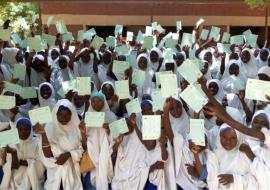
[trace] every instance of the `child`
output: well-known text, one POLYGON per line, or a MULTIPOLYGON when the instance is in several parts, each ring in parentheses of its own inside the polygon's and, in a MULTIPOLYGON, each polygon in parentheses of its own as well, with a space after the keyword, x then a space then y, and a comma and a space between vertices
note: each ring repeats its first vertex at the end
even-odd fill
POLYGON ((4 176, 0 188, 2 190, 15 190, 19 189, 32 190, 43 190, 43 184, 44 168, 42 164, 39 159, 38 150, 38 141, 33 136, 32 124, 29 119, 25 118, 19 118, 16 123, 16 127, 18 130, 20 141, 20 143, 11 147, 7 146, 6 148, 7 158, 6 162, 3 167, 4 172, 4 176))

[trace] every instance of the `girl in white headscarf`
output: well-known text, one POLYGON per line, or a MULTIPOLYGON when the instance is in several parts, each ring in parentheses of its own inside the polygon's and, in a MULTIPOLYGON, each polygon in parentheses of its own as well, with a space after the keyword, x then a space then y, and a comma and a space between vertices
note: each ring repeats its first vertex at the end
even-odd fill
POLYGON ((218 189, 223 190, 227 189, 232 190, 254 190, 258 189, 258 185, 255 177, 252 175, 251 170, 252 161, 248 154, 243 150, 244 145, 241 145, 242 141, 239 133, 228 125, 227 124, 223 124, 220 129, 217 137, 218 139, 217 143, 217 148, 215 151, 218 161, 218 172, 219 184, 218 189))
POLYGON ((241 60, 240 67, 243 73, 246 77, 247 78, 255 78, 257 75, 257 65, 256 60, 254 56, 254 55, 250 49, 246 48, 242 50, 241 55, 241 60))
POLYGON ((268 48, 262 48, 256 58, 258 69, 259 69, 264 66, 268 66, 268 59, 269 53, 270 53, 268 48))
POLYGON ((53 108, 56 103, 55 96, 55 92, 53 87, 50 83, 46 82, 45 82, 39 85, 38 93, 38 97, 40 106, 41 107, 49 106, 52 111, 53 108))
POLYGON ((91 185, 99 189, 108 189, 108 184, 110 183, 113 176, 113 168, 111 160, 111 155, 110 144, 111 140, 106 131, 108 128, 108 124, 116 120, 116 116, 111 112, 103 94, 99 92, 94 92, 96 93, 91 94, 91 98, 90 102, 91 102, 88 112, 105 112, 105 122, 103 128, 87 128, 87 149, 90 157, 95 165, 95 169, 90 171, 90 177, 91 185))
POLYGON ((236 60, 230 60, 226 66, 225 69, 221 82, 224 90, 225 90, 226 93, 236 93, 240 90, 246 89, 245 88, 245 87, 247 79, 242 73, 242 68, 240 63, 236 60))
MULTIPOLYGON (((261 190, 266 190, 270 188, 269 183, 265 183, 270 176, 270 164, 269 166, 270 160, 270 152, 268 147, 269 142, 267 142, 267 140, 263 141, 253 137, 247 136, 245 136, 245 142, 249 145, 251 150, 254 154, 253 167, 252 166, 253 172, 253 173, 256 177, 258 181, 259 186, 261 190)), ((270 123, 270 112, 261 110, 255 113, 252 120, 250 128, 252 128, 258 131, 264 131, 264 134, 268 134, 270 123)))
POLYGON ((270 67, 268 66, 264 66, 260 68, 258 72, 258 76, 259 80, 261 80, 270 81, 270 67))
POLYGON ((68 65, 70 60, 69 57, 65 55, 61 55, 55 60, 55 64, 50 80, 51 84, 53 85, 55 90, 58 91, 62 86, 62 82, 67 81, 74 79, 74 75, 72 70, 70 69, 68 65))
MULTIPOLYGON (((150 166, 152 166, 159 162, 165 163, 168 157, 168 154, 165 146, 164 141, 160 140, 160 142, 153 140, 142 140, 141 126, 141 122, 137 122, 138 119, 134 113, 130 117, 129 127, 131 128, 129 134, 124 137, 118 146, 116 163, 115 166, 115 173, 114 177, 112 181, 112 189, 124 190, 126 189, 137 190, 141 190, 146 189, 150 186, 154 186, 159 190, 164 190, 169 187, 165 181, 165 175, 163 169, 155 169, 150 166), (147 178, 149 180, 147 183, 147 178), (152 172, 151 167, 153 170, 152 172)), ((152 106, 151 102, 149 100, 145 100, 141 103, 142 113, 144 115, 153 115, 152 106)), ((169 183, 171 188, 174 185, 169 183)))
POLYGON ((149 61, 150 67, 154 72, 158 72, 164 70, 164 65, 162 68, 162 62, 160 65, 160 60, 161 62, 163 58, 162 53, 160 49, 156 47, 155 47, 151 49, 149 57, 150 58, 149 61))
POLYGON ((186 138, 190 130, 189 125, 189 117, 186 112, 182 105, 181 101, 179 99, 175 99, 174 97, 173 102, 174 100, 172 108, 170 111, 169 116, 171 127, 175 135, 176 133, 179 134, 180 134, 185 138, 186 138))
POLYGON ((207 83, 207 87, 210 91, 217 101, 221 103, 223 98, 225 94, 223 88, 223 87, 220 80, 214 79, 210 79, 212 80, 208 80, 207 83))
MULTIPOLYGON (((110 74, 108 73, 112 74, 112 72, 110 72, 108 71, 112 70, 112 53, 108 50, 106 50, 102 55, 102 60, 100 64, 98 66, 98 77, 101 84, 102 84, 107 81, 114 82, 114 80, 117 78, 113 78, 107 74, 110 74)), ((114 74, 113 75, 113 77, 117 77, 114 74)))
POLYGON ((175 171, 176 181, 177 185, 184 189, 201 190, 205 188, 213 189, 217 189, 217 179, 216 181, 217 175, 217 160, 215 156, 208 148, 201 146, 197 146, 188 139, 184 140, 181 134, 175 134, 173 140, 174 149, 175 163, 175 171), (201 165, 202 169, 199 173, 196 168, 195 163, 201 165))
POLYGON ((145 72, 145 77, 144 82, 142 86, 137 86, 138 96, 140 98, 141 98, 143 94, 151 94, 152 84, 152 79, 154 75, 154 71, 150 68, 148 56, 147 54, 140 54, 137 58, 137 63, 135 68, 141 70, 145 72))
POLYGON ((32 124, 29 119, 25 118, 21 118, 17 120, 16 125, 18 132, 20 140, 19 144, 6 148, 7 155, 6 162, 3 167, 4 173, 4 177, 0 186, 0 190, 15 190, 20 189, 31 190, 29 189, 36 190, 43 190, 43 178, 45 169, 39 159, 38 150, 38 141, 33 136, 32 124))
POLYGON ((2 75, 1 79, 2 78, 7 81, 10 81, 12 78, 14 66, 16 64, 23 61, 23 59, 20 59, 18 58, 22 56, 17 56, 20 51, 19 49, 15 48, 4 48, 1 53, 2 53, 2 63, 0 65, 0 71, 1 69, 0 75, 2 75))
POLYGON ((58 59, 61 54, 59 48, 54 48, 50 50, 49 49, 48 61, 48 65, 53 69, 56 65, 57 59, 57 57, 58 59))
MULTIPOLYGON (((218 139, 217 139, 220 128, 223 123, 220 119, 217 118, 216 120, 216 124, 211 129, 207 131, 207 135, 209 143, 211 150, 215 150, 217 147, 217 143, 218 139)), ((243 124, 245 124, 245 120, 244 120, 241 112, 237 109, 232 107, 226 106, 226 112, 234 119, 238 121, 243 124)))
POLYGON ((52 122, 43 127, 39 124, 36 124, 35 128, 36 132, 40 134, 42 139, 40 143, 39 150, 40 155, 41 159, 47 170, 47 179, 44 186, 45 190, 49 189, 53 189, 58 190, 61 185, 63 189, 68 190, 82 190, 81 176, 79 163, 82 155, 83 151, 81 143, 81 134, 79 128, 80 121, 77 114, 75 109, 71 102, 66 99, 63 99, 58 101, 52 111, 52 122))
POLYGON ((78 58, 80 59, 76 62, 75 62, 73 67, 74 75, 77 77, 91 77, 91 79, 95 84, 96 87, 99 87, 99 81, 97 75, 94 70, 94 61, 95 57, 94 53, 90 53, 89 49, 87 48, 83 48, 80 52, 78 58))
POLYGON ((110 108, 112 112, 116 113, 119 105, 118 104, 118 97, 115 93, 115 88, 113 83, 109 81, 105 82, 101 85, 101 93, 103 93, 110 108))
POLYGON ((49 67, 47 67, 45 61, 44 56, 40 55, 41 54, 37 54, 33 57, 31 65, 30 80, 29 82, 30 86, 38 87, 40 84, 47 81, 45 71, 45 69, 48 69, 49 71, 49 67))

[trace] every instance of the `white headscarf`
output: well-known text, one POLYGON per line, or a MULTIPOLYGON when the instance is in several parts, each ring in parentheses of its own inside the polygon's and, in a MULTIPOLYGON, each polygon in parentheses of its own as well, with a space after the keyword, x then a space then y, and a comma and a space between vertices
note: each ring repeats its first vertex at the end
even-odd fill
POLYGON ((265 66, 268 66, 268 59, 265 60, 267 61, 263 61, 260 56, 261 52, 263 51, 267 51, 268 52, 268 56, 269 56, 269 52, 270 53, 268 48, 262 48, 256 58, 257 62, 258 69, 259 69, 265 66))
POLYGON ((266 66, 263 66, 259 69, 258 74, 264 74, 268 76, 269 78, 270 76, 270 67, 266 66))
MULTIPOLYGON (((68 65, 66 68, 62 69, 59 66, 59 56, 55 61, 55 63, 53 71, 50 79, 51 83, 57 91, 62 87, 62 82, 67 81, 74 79, 74 75, 72 70, 71 70, 68 65)), ((62 55, 66 60, 68 64, 70 60, 68 56, 64 55, 62 55)))
MULTIPOLYGON (((44 73, 42 72, 38 72, 33 68, 31 66, 31 71, 30 82, 31 86, 38 87, 41 83, 46 82, 46 80, 44 76, 44 73)), ((33 64, 36 59, 37 59, 44 62, 45 59, 43 58, 45 57, 39 54, 37 54, 33 57, 32 62, 33 64)))
POLYGON ((145 79, 143 84, 142 87, 137 86, 138 92, 138 97, 141 98, 143 94, 151 94, 152 84, 152 80, 154 73, 154 71, 150 68, 148 55, 146 54, 140 54, 137 58, 137 63, 135 67, 137 69, 141 70, 138 65, 140 59, 143 57, 147 60, 147 67, 145 71, 145 79))
POLYGON ((53 87, 50 83, 46 82, 45 82, 39 85, 38 93, 38 96, 40 107, 50 106, 51 111, 56 103, 55 96, 55 92, 53 87), (48 99, 44 99, 41 95, 41 88, 44 84, 45 85, 49 86, 52 92, 50 97, 48 99))
POLYGON ((162 53, 160 49, 156 47, 152 48, 149 55, 153 52, 156 52, 158 55, 158 61, 156 62, 152 62, 150 58, 149 60, 150 66, 152 70, 156 72, 159 65, 159 59, 162 58, 162 53))
POLYGON ((225 94, 223 88, 223 87, 220 80, 214 79, 210 79, 212 80, 208 80, 207 83, 207 87, 209 87, 210 83, 211 83, 213 82, 217 84, 219 89, 218 90, 217 94, 214 96, 216 100, 220 102, 221 103, 223 98, 225 94))
POLYGON ((226 93, 236 93, 240 90, 246 89, 245 88, 245 87, 247 79, 243 73, 242 72, 241 73, 242 69, 241 65, 238 60, 230 60, 225 67, 225 70, 223 75, 222 78, 221 82, 226 93), (230 75, 229 70, 229 69, 232 64, 237 64, 239 67, 239 72, 238 76, 232 75, 230 75))
POLYGON ((61 147, 59 148, 68 152, 81 145, 81 135, 79 129, 80 120, 79 119, 75 108, 72 103, 68 100, 66 99, 62 99, 57 102, 54 107, 52 111, 52 122, 47 125, 46 126, 46 130, 47 136, 50 142, 52 142, 61 147), (71 118, 69 122, 65 125, 63 125, 58 121, 57 117, 57 113, 59 109, 60 106, 64 106, 68 108, 71 112, 71 118), (68 140, 66 145, 62 143, 59 142, 62 140, 68 140))
POLYGON ((247 78, 255 78, 257 75, 257 70, 258 72, 257 67, 256 60, 253 53, 252 52, 249 48, 246 48, 242 50, 242 54, 244 51, 248 51, 250 55, 250 60, 246 63, 242 62, 242 61, 240 58, 241 62, 241 69, 247 78))
MULTIPOLYGON (((116 117, 115 115, 110 109, 106 100, 105 94, 104 96, 102 93, 99 93, 103 95, 104 99, 104 106, 100 112, 105 112, 105 123, 110 123, 114 121, 115 119, 116 121, 116 117)), ((90 103, 90 105, 88 111, 89 112, 97 112, 92 106, 90 103)), ((92 96, 91 98, 93 98, 92 96)), ((91 99, 90 102, 91 103, 91 99)))
MULTIPOLYGON (((94 57, 93 53, 91 53, 89 62, 85 63, 84 63, 81 58, 78 62, 75 62, 73 70, 76 77, 91 77, 91 79, 95 84, 98 88, 99 84, 99 82, 96 73, 94 72, 93 65, 94 61, 94 57)), ((80 52, 80 54, 84 52, 85 51, 90 50, 87 48, 83 48, 80 52)))
POLYGON ((52 67, 53 68, 54 68, 57 61, 57 58, 59 58, 59 57, 61 54, 59 48, 55 48, 57 47, 53 48, 49 50, 48 61, 48 65, 52 67), (51 54, 53 50, 54 52, 54 50, 58 52, 59 55, 55 60, 53 60, 51 54))
POLYGON ((181 134, 185 139, 190 130, 189 125, 189 118, 183 106, 182 102, 179 99, 173 98, 177 101, 181 103, 182 108, 182 112, 180 117, 176 118, 170 113, 169 112, 169 116, 171 127, 174 133, 176 133, 181 134))
POLYGON ((218 138, 217 144, 217 148, 215 151, 215 153, 218 159, 219 165, 219 174, 232 174, 234 179, 233 183, 229 184, 230 185, 225 186, 221 184, 219 185, 219 189, 238 189, 243 190, 250 189, 257 189, 257 183, 253 175, 250 174, 252 162, 249 159, 244 153, 239 150, 239 147, 242 142, 242 138, 239 132, 233 129, 235 131, 237 138, 237 144, 233 149, 228 151, 224 149, 220 142, 220 133, 225 130, 229 128, 232 129, 229 125, 225 124, 223 124, 220 128, 217 138, 218 138))
POLYGON ((1 62, 0 67, 2 71, 4 79, 7 81, 12 79, 13 70, 14 64, 17 64, 16 56, 19 51, 19 49, 15 48, 4 48, 1 53, 2 53, 2 64, 1 62))

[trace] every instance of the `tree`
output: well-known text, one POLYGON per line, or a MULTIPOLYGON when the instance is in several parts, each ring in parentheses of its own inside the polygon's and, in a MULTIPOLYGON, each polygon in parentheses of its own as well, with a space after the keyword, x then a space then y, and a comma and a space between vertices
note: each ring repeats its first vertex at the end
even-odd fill
MULTIPOLYGON (((32 23, 33 16, 34 14, 37 18, 38 16, 36 15, 39 15, 39 10, 38 3, 28 3, 30 2, 25 3, 14 1, 16 0, 10 1, 4 0, 0 0, 0 25, 2 25, 6 20, 10 20, 10 25, 12 28, 14 32, 18 32, 19 30, 24 29, 29 29, 29 28, 32 23), (21 26, 22 21, 24 18, 25 22, 27 24, 23 29, 21 26)), ((39 25, 39 19, 38 17, 35 21, 34 25, 39 25)))
POLYGON ((266 39, 268 43, 268 7, 270 4, 270 0, 245 0, 249 6, 250 5, 252 8, 261 7, 265 9, 265 41, 266 39))

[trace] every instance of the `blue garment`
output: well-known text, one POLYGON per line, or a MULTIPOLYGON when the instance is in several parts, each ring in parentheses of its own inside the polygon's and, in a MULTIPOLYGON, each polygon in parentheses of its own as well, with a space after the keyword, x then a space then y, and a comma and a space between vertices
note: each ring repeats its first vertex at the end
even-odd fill
POLYGON ((199 180, 203 180, 202 181, 207 179, 208 173, 206 164, 203 164, 203 169, 201 174, 199 178, 199 180))
POLYGON ((91 183, 90 172, 88 172, 83 178, 83 183, 82 181, 83 189, 86 190, 96 190, 96 189, 91 183))
POLYGON ((2 166, 0 166, 0 184, 1 184, 4 173, 3 172, 2 166))
POLYGON ((148 179, 145 185, 144 190, 157 190, 157 186, 153 185, 155 184, 150 183, 149 179, 148 179))

